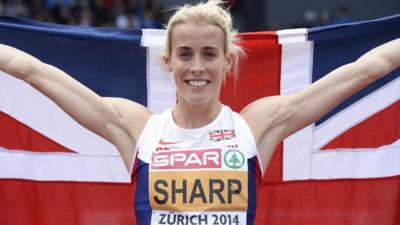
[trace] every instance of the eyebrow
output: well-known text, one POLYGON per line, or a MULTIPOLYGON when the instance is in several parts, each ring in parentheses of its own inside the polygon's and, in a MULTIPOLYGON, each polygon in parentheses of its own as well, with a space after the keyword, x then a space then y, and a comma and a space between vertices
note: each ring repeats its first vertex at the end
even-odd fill
MULTIPOLYGON (((175 49, 182 50, 191 50, 192 48, 188 46, 180 46, 175 49)), ((207 46, 202 49, 209 50, 218 50, 218 48, 216 47, 211 46, 207 46)))
POLYGON ((204 49, 209 50, 218 50, 218 48, 217 47, 209 46, 208 47, 204 47, 204 49))
POLYGON ((191 48, 187 46, 180 46, 175 49, 179 50, 190 50, 191 48))

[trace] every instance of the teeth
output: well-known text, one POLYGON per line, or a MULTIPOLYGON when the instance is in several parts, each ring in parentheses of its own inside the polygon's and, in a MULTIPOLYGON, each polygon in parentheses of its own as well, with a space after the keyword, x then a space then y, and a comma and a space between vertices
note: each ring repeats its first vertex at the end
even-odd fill
POLYGON ((203 80, 191 80, 188 82, 190 86, 196 87, 196 88, 205 86, 207 83, 207 81, 203 80))

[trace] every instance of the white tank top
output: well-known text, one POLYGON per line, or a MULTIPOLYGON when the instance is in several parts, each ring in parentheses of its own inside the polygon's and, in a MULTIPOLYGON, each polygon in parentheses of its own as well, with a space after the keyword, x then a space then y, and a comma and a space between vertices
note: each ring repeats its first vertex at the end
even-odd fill
POLYGON ((221 224, 237 225, 242 224, 252 224, 255 212, 255 194, 257 162, 257 152, 254 138, 247 124, 242 117, 227 106, 223 106, 220 113, 214 121, 204 127, 193 129, 185 129, 177 126, 173 120, 171 108, 161 114, 151 116, 140 137, 137 144, 137 162, 133 172, 137 174, 135 200, 135 210, 138 224, 180 224, 184 225, 221 224))

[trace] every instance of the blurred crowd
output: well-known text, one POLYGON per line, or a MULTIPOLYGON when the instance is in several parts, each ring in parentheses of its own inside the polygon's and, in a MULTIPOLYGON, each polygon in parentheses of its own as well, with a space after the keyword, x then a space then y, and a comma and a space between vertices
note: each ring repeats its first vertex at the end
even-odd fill
POLYGON ((162 24, 165 24, 165 12, 159 0, 0 0, 0 15, 17 16, 48 22, 64 24, 87 26, 114 27, 125 28, 162 28, 162 24))
MULTIPOLYGON (((0 0, 0 15, 16 16, 54 23, 87 26, 127 28, 162 28, 173 11, 167 10, 166 11, 160 0, 0 0)), ((346 5, 341 5, 333 11, 327 10, 318 11, 310 9, 302 12, 302 19, 295 24, 291 24, 290 28, 305 27, 311 27, 351 22, 351 18, 349 10, 346 5)), ((236 19, 235 22, 241 32, 246 31, 252 21, 248 19, 249 12, 245 11, 249 7, 244 4, 246 2, 239 0, 227 0, 227 4, 236 19)), ((268 29, 273 30, 286 28, 278 25, 271 27, 263 27, 257 19, 253 21, 257 26, 257 30, 263 30, 268 29)))
POLYGON ((332 11, 326 10, 319 11, 310 9, 302 12, 302 19, 300 23, 291 25, 291 28, 304 27, 312 27, 328 25, 334 25, 352 22, 352 18, 351 17, 349 8, 345 5, 339 5, 336 9, 332 11))

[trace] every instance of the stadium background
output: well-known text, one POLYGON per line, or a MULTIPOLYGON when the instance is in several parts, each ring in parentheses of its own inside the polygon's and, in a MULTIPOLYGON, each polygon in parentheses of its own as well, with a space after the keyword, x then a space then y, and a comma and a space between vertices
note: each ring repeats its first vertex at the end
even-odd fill
MULTIPOLYGON (((20 16, 48 22, 89 26, 125 27, 142 28, 161 28, 168 18, 171 12, 171 8, 187 3, 195 3, 200 1, 190 0, 0 0, 0 15, 20 16)), ((380 1, 370 0, 337 1, 303 0, 299 1, 279 0, 228 0, 237 26, 240 32, 285 29, 299 27, 312 27, 335 23, 375 19, 399 13, 400 9, 400 2, 396 0, 384 0, 380 1)))

